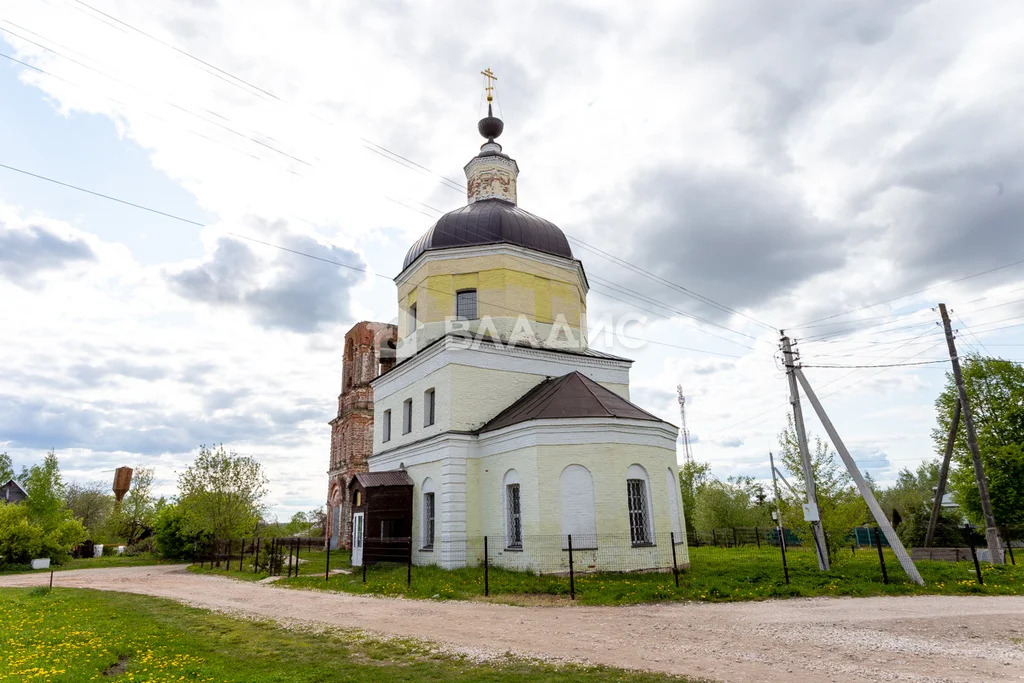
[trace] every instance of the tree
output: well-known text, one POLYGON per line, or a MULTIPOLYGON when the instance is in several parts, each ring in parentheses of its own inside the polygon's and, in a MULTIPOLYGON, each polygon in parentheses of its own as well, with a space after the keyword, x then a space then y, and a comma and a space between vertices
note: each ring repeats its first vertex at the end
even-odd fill
POLYGON ((14 472, 11 459, 5 451, 0 454, 0 485, 1 485, 14 478, 14 472))
MULTIPOLYGON (((867 506, 838 456, 820 436, 812 438, 808 434, 812 473, 815 483, 822 526, 827 536, 829 546, 832 551, 844 546, 851 529, 866 522, 868 513, 867 506)), ((799 483, 804 481, 803 466, 793 419, 790 415, 785 429, 779 433, 782 464, 799 483)), ((785 525, 794 527, 805 538, 810 538, 810 524, 803 521, 802 504, 806 499, 783 495, 783 520, 785 525)), ((803 488, 791 481, 798 489, 803 488)))
POLYGON ((111 530, 114 535, 125 540, 128 545, 133 545, 152 529, 156 510, 156 502, 152 495, 152 488, 154 473, 154 469, 138 466, 134 469, 131 487, 119 506, 115 507, 111 520, 111 530))
POLYGON ((692 513, 693 524, 696 529, 706 531, 717 528, 770 526, 770 511, 766 503, 766 496, 762 486, 751 477, 731 477, 725 482, 714 480, 703 483, 696 491, 694 507, 692 513))
POLYGON ((684 516, 687 532, 692 533, 695 529, 693 519, 696 509, 696 492, 710 480, 711 474, 711 463, 691 461, 685 463, 679 470, 679 479, 684 516))
POLYGON ((241 456, 233 451, 226 451, 222 444, 211 450, 203 444, 193 464, 179 476, 179 505, 184 515, 185 529, 189 534, 202 535, 219 539, 236 538, 252 534, 262 512, 267 482, 260 463, 250 456, 241 456))
MULTIPOLYGON (((1020 454, 1024 444, 1024 366, 1005 360, 982 356, 976 353, 969 356, 960 363, 977 435, 981 460, 986 476, 996 524, 1024 525, 1024 457, 1020 454)), ((966 439, 966 431, 961 421, 954 444, 954 462, 949 475, 949 485, 954 498, 971 522, 984 526, 979 493, 972 460, 966 439)), ((954 407, 960 397, 951 371, 946 376, 946 385, 936 401, 937 426, 932 435, 937 452, 943 453, 951 424, 954 407)))
MULTIPOLYGON (((38 553, 38 557, 49 557, 56 564, 62 563, 69 555, 71 549, 87 537, 84 525, 77 521, 65 503, 65 489, 55 452, 51 450, 41 464, 32 466, 26 473, 24 481, 28 498, 17 506, 3 506, 23 508, 24 512, 24 522, 35 529, 30 533, 33 539, 38 539, 38 544, 32 540, 25 552, 38 553)), ((21 517, 12 521, 21 529, 21 517)))
POLYGON ((154 535, 157 547, 160 553, 167 558, 192 560, 197 556, 197 549, 201 549, 204 540, 202 536, 188 530, 184 511, 179 504, 164 505, 155 515, 154 524, 154 535))
POLYGON ((75 518, 82 522, 93 542, 103 542, 110 516, 113 509, 114 497, 106 491, 105 483, 97 482, 82 484, 73 482, 66 487, 64 498, 65 503, 75 518))
MULTIPOLYGON (((880 507, 892 523, 901 541, 908 547, 920 546, 924 544, 938 480, 940 463, 937 459, 920 463, 914 472, 906 467, 900 471, 894 484, 878 493, 880 507)), ((955 545, 962 541, 958 530, 956 516, 947 511, 941 511, 936 537, 933 541, 934 545, 955 545)))

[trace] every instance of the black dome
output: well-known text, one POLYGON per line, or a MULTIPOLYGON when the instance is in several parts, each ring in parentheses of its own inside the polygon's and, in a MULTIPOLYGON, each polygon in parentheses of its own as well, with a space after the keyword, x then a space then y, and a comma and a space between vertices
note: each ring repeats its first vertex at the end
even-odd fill
POLYGON ((465 246, 507 243, 569 259, 573 257, 568 241, 562 231, 554 224, 499 198, 477 201, 443 215, 408 251, 402 269, 408 268, 423 252, 465 246))

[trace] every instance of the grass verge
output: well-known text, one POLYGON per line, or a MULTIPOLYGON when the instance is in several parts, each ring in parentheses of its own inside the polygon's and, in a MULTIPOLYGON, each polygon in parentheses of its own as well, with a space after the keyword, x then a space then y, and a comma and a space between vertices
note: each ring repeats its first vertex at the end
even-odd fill
MULTIPOLYGON (((787 555, 791 582, 786 585, 779 554, 743 548, 695 548, 691 550, 692 568, 680 574, 678 589, 671 573, 613 573, 581 574, 576 577, 576 603, 588 605, 615 605, 674 600, 727 601, 816 596, 937 595, 1024 595, 1024 567, 982 565, 984 585, 977 585, 973 564, 924 561, 916 563, 927 584, 919 587, 906 577, 891 550, 884 550, 890 583, 884 585, 876 551, 867 549, 840 552, 830 572, 820 572, 810 549, 792 549, 787 555)), ((292 588, 329 590, 353 593, 422 598, 484 600, 484 571, 476 567, 448 571, 432 566, 412 567, 412 583, 408 586, 406 565, 382 565, 368 568, 366 584, 358 567, 349 574, 333 574, 326 582, 324 576, 326 552, 305 553, 299 577, 281 578, 275 585, 292 588)), ((491 600, 515 604, 569 603, 570 588, 567 576, 540 575, 490 568, 489 581, 491 600)), ((349 568, 347 554, 332 552, 331 566, 349 568)), ((211 572, 243 578, 263 578, 250 572, 211 572)))
POLYGON ((370 681, 542 681, 557 680, 650 682, 682 679, 659 675, 597 667, 554 665, 508 657, 482 662, 440 652, 421 642, 401 639, 377 640, 353 630, 310 631, 286 629, 268 623, 247 621, 146 596, 77 589, 0 589, 0 680, 83 681, 115 676, 124 681, 370 681))
POLYGON ((95 558, 70 559, 62 565, 52 565, 49 569, 39 570, 33 570, 20 567, 12 570, 0 570, 0 575, 4 575, 28 573, 47 573, 51 570, 56 571, 63 571, 77 569, 123 567, 145 566, 152 565, 182 563, 178 560, 167 560, 155 555, 143 555, 133 556, 115 555, 95 558))

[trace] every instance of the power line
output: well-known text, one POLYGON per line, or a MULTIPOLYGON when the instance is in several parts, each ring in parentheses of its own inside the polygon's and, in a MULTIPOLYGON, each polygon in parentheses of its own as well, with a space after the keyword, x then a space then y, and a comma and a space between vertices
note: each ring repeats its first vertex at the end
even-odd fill
MULTIPOLYGON (((36 178, 135 208, 200 227, 207 227, 203 223, 162 211, 85 188, 0 163, 0 167, 36 178)), ((366 268, 355 266, 304 252, 229 231, 230 235, 297 255, 372 275, 391 281, 389 276, 373 272, 366 268)), ((614 335, 621 338, 711 355, 733 358, 740 358, 738 356, 707 350, 689 347, 632 336, 612 331, 614 335)), ((489 306, 520 314, 530 314, 530 312, 505 306, 494 302, 478 299, 489 306)), ((425 286, 426 290, 454 297, 455 293, 425 286)))
POLYGON ((938 359, 936 360, 883 364, 849 365, 808 365, 801 363, 800 368, 844 369, 849 368, 886 368, 912 366, 928 365, 938 363, 946 363, 950 359, 938 359))
POLYGON ((1019 265, 1024 263, 1024 259, 1016 261, 958 278, 949 280, 932 285, 919 290, 881 301, 858 307, 853 309, 812 320, 795 327, 800 327, 864 310, 895 301, 904 298, 912 296, 944 286, 967 280, 1001 270, 1019 265))

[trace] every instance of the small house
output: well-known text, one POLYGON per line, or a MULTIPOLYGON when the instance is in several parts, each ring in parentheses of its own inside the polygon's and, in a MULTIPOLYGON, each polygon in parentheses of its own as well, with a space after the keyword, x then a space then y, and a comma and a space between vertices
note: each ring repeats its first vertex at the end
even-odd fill
POLYGON ((7 503, 19 503, 27 499, 28 494, 24 487, 14 480, 10 479, 0 487, 0 501, 7 503))
POLYGON ((414 482, 403 469, 369 473, 356 473, 349 485, 353 511, 352 530, 352 562, 353 566, 371 565, 383 562, 408 562, 411 550, 413 491, 414 482))

